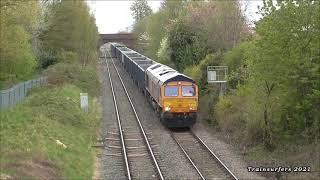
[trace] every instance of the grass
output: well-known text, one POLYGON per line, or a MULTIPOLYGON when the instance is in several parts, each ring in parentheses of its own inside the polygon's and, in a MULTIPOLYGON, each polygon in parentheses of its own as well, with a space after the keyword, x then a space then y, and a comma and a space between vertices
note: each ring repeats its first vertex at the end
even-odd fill
POLYGON ((75 85, 79 87, 82 91, 87 92, 91 95, 97 95, 99 92, 99 83, 95 68, 91 66, 86 66, 88 67, 84 68, 79 64, 75 63, 69 64, 71 63, 59 63, 55 65, 48 68, 44 73, 48 78, 49 82, 52 84, 58 85, 62 85, 65 83, 70 83, 75 85))
MULTIPOLYGON (((91 179, 93 172, 93 156, 95 152, 91 146, 96 140, 96 131, 101 117, 101 112, 96 99, 89 95, 89 112, 85 113, 80 108, 79 93, 85 91, 77 86, 69 83, 77 81, 81 82, 83 87, 89 88, 93 85, 82 79, 78 76, 74 76, 77 80, 69 78, 70 82, 64 82, 58 85, 54 85, 33 89, 24 101, 12 108, 1 112, 0 147, 0 180, 5 174, 17 179, 91 179), (56 143, 57 139, 68 147, 64 148, 56 143)), ((99 84, 96 84, 94 88, 99 90, 99 84)), ((97 93, 97 90, 89 92, 91 94, 97 93)), ((52 80, 55 77, 51 76, 52 80)))
POLYGON ((17 84, 33 79, 35 79, 39 77, 39 73, 37 71, 36 73, 27 75, 23 77, 18 78, 13 76, 8 78, 5 80, 4 80, 0 78, 0 90, 3 90, 8 89, 12 87, 17 84))
POLYGON ((292 168, 296 166, 311 166, 311 173, 305 173, 298 172, 284 173, 282 178, 287 179, 318 179, 319 176, 320 166, 319 160, 320 156, 319 151, 320 147, 319 143, 313 143, 311 144, 303 142, 290 143, 286 142, 286 143, 279 144, 275 150, 271 152, 265 149, 262 144, 256 146, 248 150, 244 158, 251 164, 256 164, 259 166, 268 166, 272 167, 283 166, 288 166, 292 168))
POLYGON ((311 163, 308 165, 313 165, 314 169, 320 170, 320 164, 317 160, 319 157, 319 151, 320 145, 316 143, 312 143, 312 144, 300 142, 298 143, 292 143, 284 142, 286 143, 279 144, 275 150, 271 152, 265 149, 262 144, 256 146, 248 150, 246 157, 247 160, 252 161, 258 162, 266 164, 270 162, 289 164, 303 163, 307 162, 311 163))

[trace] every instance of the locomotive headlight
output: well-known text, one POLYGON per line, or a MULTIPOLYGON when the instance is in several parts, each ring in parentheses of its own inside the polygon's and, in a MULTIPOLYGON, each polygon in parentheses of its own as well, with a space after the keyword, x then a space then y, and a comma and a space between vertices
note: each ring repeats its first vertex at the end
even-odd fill
POLYGON ((165 107, 165 111, 170 111, 172 109, 169 107, 165 107))
POLYGON ((189 105, 189 109, 190 111, 194 111, 198 108, 194 105, 189 105))

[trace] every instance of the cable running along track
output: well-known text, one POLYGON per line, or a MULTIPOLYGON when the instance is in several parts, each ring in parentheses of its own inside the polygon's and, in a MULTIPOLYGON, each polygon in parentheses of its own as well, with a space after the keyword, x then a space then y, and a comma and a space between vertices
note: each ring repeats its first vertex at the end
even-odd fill
MULTIPOLYGON (((127 178, 130 180, 132 179, 133 168, 130 165, 129 159, 130 157, 130 153, 128 156, 128 149, 131 147, 127 147, 127 144, 129 144, 129 140, 136 140, 134 139, 125 139, 125 132, 126 132, 124 127, 123 124, 127 124, 122 120, 125 120, 120 117, 119 108, 113 83, 107 58, 106 53, 105 54, 105 60, 107 65, 107 69, 110 83, 113 99, 115 108, 118 127, 121 144, 121 146, 123 157, 125 163, 125 167, 127 178)), ((125 85, 120 75, 111 55, 109 51, 107 51, 108 53, 113 66, 119 79, 121 83, 122 88, 124 91, 128 101, 129 101, 130 105, 136 121, 139 127, 139 131, 141 134, 143 138, 144 143, 149 154, 152 160, 152 164, 153 164, 156 170, 159 179, 163 180, 164 178, 162 174, 161 170, 155 157, 155 155, 152 149, 145 131, 141 123, 137 113, 129 95, 125 85)), ((116 92, 120 91, 117 88, 116 92)), ((151 176, 150 179, 152 178, 151 176)))

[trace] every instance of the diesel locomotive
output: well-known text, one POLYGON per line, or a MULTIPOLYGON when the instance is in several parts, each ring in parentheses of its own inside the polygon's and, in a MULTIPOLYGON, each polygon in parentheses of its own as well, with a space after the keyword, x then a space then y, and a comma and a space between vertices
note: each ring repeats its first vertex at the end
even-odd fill
POLYGON ((159 117, 161 122, 168 127, 190 127, 196 123, 198 104, 198 87, 193 79, 167 66, 150 59, 139 53, 123 45, 116 43, 111 43, 111 55, 120 61, 132 78, 140 90, 145 96, 159 117))

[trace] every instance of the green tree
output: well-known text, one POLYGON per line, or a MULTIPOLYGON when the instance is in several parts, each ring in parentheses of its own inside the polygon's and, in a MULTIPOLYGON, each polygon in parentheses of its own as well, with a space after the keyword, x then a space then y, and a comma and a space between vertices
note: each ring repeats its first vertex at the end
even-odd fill
POLYGON ((184 6, 187 2, 183 0, 174 0, 176 1, 168 0, 164 0, 161 4, 160 11, 165 11, 165 12, 169 17, 170 19, 174 19, 180 16, 184 11, 184 6))
POLYGON ((91 57, 95 54, 98 37, 98 31, 96 26, 94 17, 89 12, 89 8, 85 1, 63 0, 62 2, 54 3, 51 7, 50 24, 46 30, 41 34, 41 38, 43 42, 44 47, 46 51, 55 56, 62 51, 76 53, 79 59, 83 66, 87 65, 90 59, 95 59, 91 57))
POLYGON ((191 31, 196 33, 201 43, 201 46, 205 47, 210 53, 215 52, 221 50, 225 51, 231 49, 235 44, 239 43, 244 35, 245 19, 241 10, 239 2, 233 1, 212 1, 206 2, 197 1, 187 5, 188 12, 185 16, 185 21, 188 27, 191 31))
POLYGON ((224 62, 228 67, 228 85, 229 89, 235 89, 240 85, 244 85, 248 77, 247 60, 250 55, 250 50, 255 48, 254 47, 254 43, 250 41, 246 41, 238 44, 224 55, 224 62))
MULTIPOLYGON (((157 59, 157 54, 160 48, 162 40, 167 39, 167 34, 169 26, 175 18, 176 19, 181 12, 184 7, 183 5, 183 1, 163 1, 158 12, 149 15, 134 24, 133 31, 132 31, 138 40, 138 45, 137 49, 145 54, 150 58, 157 59)), ((175 65, 168 59, 165 63, 170 66, 175 65)), ((163 51, 161 52, 168 54, 167 52, 163 51)))
POLYGON ((201 1, 197 1, 191 2, 184 3, 184 10, 181 10, 180 16, 172 22, 168 31, 169 46, 172 50, 170 56, 171 59, 179 70, 183 70, 185 67, 199 63, 207 54, 214 53, 223 52, 231 48, 242 40, 245 24, 244 18, 240 9, 240 5, 236 2, 229 2, 211 1, 207 2, 201 1))
POLYGON ((237 87, 237 94, 242 96, 237 98, 232 94, 229 99, 239 99, 244 102, 239 111, 243 111, 250 115, 245 118, 247 132, 251 127, 261 128, 260 135, 254 134, 258 137, 261 137, 264 144, 267 149, 272 150, 279 141, 303 139, 307 139, 311 142, 319 138, 320 127, 319 120, 320 114, 318 110, 320 106, 320 95, 319 91, 320 87, 320 52, 319 48, 320 40, 319 32, 320 28, 319 1, 304 1, 294 2, 289 0, 287 1, 280 1, 275 4, 271 1, 265 1, 261 12, 264 16, 256 26, 256 37, 248 43, 244 43, 237 46, 225 56, 226 63, 230 65, 232 72, 246 72, 246 77, 241 77, 244 82, 241 86, 237 87), (244 95, 238 92, 249 92, 244 95), (255 123, 257 126, 250 126, 255 123))
POLYGON ((179 71, 183 71, 186 67, 192 65, 196 65, 200 60, 204 58, 205 54, 205 50, 204 47, 202 47, 198 37, 197 37, 196 33, 191 31, 183 20, 178 20, 172 27, 169 31, 168 36, 169 42, 169 46, 171 50, 170 57, 170 59, 175 65, 179 71))
POLYGON ((165 37, 161 40, 160 46, 157 53, 157 57, 159 62, 163 64, 165 64, 173 68, 175 68, 175 66, 172 61, 170 61, 171 48, 170 50, 168 42, 169 42, 169 41, 167 36, 165 37))
POLYGON ((130 8, 132 12, 132 14, 136 22, 137 22, 143 18, 151 14, 152 12, 152 10, 148 4, 146 0, 135 0, 131 6, 130 8))
POLYGON ((30 43, 34 37, 32 33, 36 29, 39 16, 38 12, 40 7, 39 2, 35 1, 12 1, 4 0, 0 2, 0 10, 1 14, 0 23, 0 34, 1 38, 0 45, 0 87, 8 86, 14 83, 19 80, 21 80, 33 73, 36 66, 35 56, 32 51, 32 47, 30 43))
POLYGON ((258 87, 263 87, 266 100, 264 104, 264 116, 266 128, 271 130, 269 133, 277 133, 276 130, 279 129, 293 135, 299 132, 304 133, 307 138, 319 138, 319 111, 314 109, 318 109, 320 102, 319 89, 320 85, 319 81, 320 77, 320 49, 319 51, 320 37, 319 35, 320 27, 319 1, 303 1, 295 2, 287 0, 279 2, 275 5, 270 1, 265 1, 265 5, 262 9, 262 12, 265 16, 257 26, 256 30, 259 35, 259 39, 256 44, 257 48, 258 57, 250 62, 252 82, 258 87), (281 108, 274 108, 267 102, 273 97, 277 104, 281 104, 281 108), (275 118, 271 117, 272 114, 276 114, 275 118), (270 112, 273 108, 275 112, 270 112), (277 122, 272 123, 272 119, 277 122))

